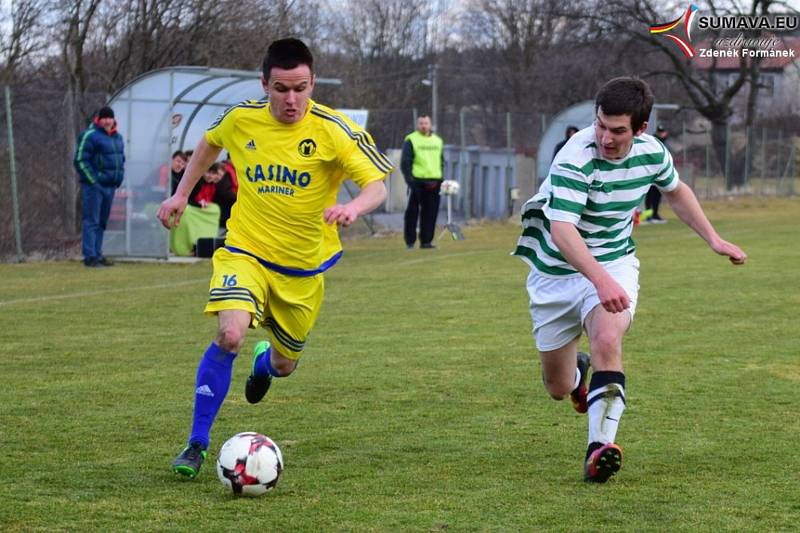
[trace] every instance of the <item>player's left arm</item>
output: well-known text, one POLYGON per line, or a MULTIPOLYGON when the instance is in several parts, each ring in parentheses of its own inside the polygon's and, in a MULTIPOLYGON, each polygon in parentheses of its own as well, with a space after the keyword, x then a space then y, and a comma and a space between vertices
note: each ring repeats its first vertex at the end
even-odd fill
POLYGON ((338 223, 346 227, 355 222, 359 216, 369 213, 382 204, 386 198, 387 192, 383 181, 388 174, 394 170, 394 165, 378 148, 369 134, 344 117, 343 119, 352 129, 350 135, 343 135, 341 130, 335 130, 337 134, 333 141, 337 143, 338 159, 345 176, 347 176, 361 189, 359 194, 352 200, 344 204, 339 204, 326 208, 323 214, 325 222, 329 224, 338 223))
POLYGON ((720 237, 706 216, 692 190, 684 183, 680 183, 675 189, 663 193, 667 199, 676 215, 706 241, 711 249, 718 254, 727 256, 733 265, 740 265, 745 263, 747 256, 744 251, 734 244, 724 240, 720 237))
POLYGON ((348 226, 356 221, 359 216, 366 214, 372 211, 382 204, 386 198, 387 192, 383 180, 377 180, 369 183, 363 187, 358 195, 352 200, 344 204, 337 204, 324 210, 324 220, 329 224, 338 223, 344 226, 348 226))

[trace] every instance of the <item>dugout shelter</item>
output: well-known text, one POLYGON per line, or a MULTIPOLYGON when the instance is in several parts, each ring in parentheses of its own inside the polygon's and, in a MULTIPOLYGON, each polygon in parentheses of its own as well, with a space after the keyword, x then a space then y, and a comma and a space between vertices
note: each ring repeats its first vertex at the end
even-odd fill
MULTIPOLYGON (((179 66, 155 70, 141 75, 113 94, 107 105, 112 107, 125 142, 125 179, 122 187, 117 190, 108 227, 105 234, 104 251, 109 256, 123 257, 168 258, 170 254, 169 232, 164 229, 155 217, 159 204, 170 195, 170 175, 171 155, 177 150, 188 150, 194 148, 205 130, 224 109, 243 100, 264 98, 264 92, 260 82, 261 72, 187 66, 179 66)), ((336 85, 341 83, 339 79, 318 78, 316 83, 336 85)))
MULTIPOLYGON (((595 115, 595 100, 587 100, 567 108, 559 113, 551 122, 542 137, 537 154, 537 173, 539 184, 546 179, 553 159, 553 151, 556 145, 565 138, 566 128, 571 125, 576 126, 579 130, 591 125, 594 121, 595 115)), ((672 104, 654 104, 648 122, 646 132, 652 135, 656 131, 659 110, 676 110, 679 106, 672 104)))

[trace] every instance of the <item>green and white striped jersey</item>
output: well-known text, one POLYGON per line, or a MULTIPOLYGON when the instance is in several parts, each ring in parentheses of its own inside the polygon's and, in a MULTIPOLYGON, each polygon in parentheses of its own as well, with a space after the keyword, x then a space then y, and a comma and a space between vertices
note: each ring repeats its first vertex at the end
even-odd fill
POLYGON ((525 203, 522 209, 523 231, 514 254, 520 257, 541 274, 557 277, 578 275, 577 270, 565 260, 552 240, 550 229, 551 220, 574 223, 594 258, 601 263, 609 262, 635 252, 635 243, 631 237, 634 213, 653 183, 663 191, 673 191, 680 183, 669 152, 655 137, 645 134, 635 137, 629 154, 624 159, 611 161, 602 158, 597 147, 594 125, 573 135, 553 161, 547 178, 542 184, 538 193, 525 203))

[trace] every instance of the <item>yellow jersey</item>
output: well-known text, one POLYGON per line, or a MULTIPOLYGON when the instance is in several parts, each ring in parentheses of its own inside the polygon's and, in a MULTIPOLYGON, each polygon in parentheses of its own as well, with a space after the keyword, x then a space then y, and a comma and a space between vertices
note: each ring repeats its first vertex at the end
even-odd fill
POLYGON ((226 110, 204 134, 208 144, 228 150, 237 173, 238 195, 227 224, 226 247, 231 251, 254 256, 266 267, 288 275, 311 276, 329 269, 341 257, 341 246, 336 225, 329 226, 323 219, 323 210, 336 204, 338 190, 345 178, 350 178, 361 188, 374 181, 382 180, 394 168, 387 157, 379 151, 370 135, 343 114, 309 100, 305 117, 293 124, 282 123, 273 118, 267 100, 248 100, 226 110))

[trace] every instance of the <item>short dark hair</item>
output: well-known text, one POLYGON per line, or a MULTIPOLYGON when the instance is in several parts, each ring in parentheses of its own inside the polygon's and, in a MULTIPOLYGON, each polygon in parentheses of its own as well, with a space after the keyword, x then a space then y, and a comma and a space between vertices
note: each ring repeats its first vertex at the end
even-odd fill
POLYGON ((311 52, 304 42, 295 38, 286 38, 278 40, 272 42, 269 47, 262 66, 262 73, 265 79, 269 79, 271 68, 276 67, 287 70, 293 69, 301 65, 307 65, 313 75, 313 56, 311 52))
POLYGON ((182 151, 180 150, 176 150, 172 155, 171 159, 174 159, 175 157, 179 157, 185 161, 187 158, 186 154, 182 151))
POLYGON ((568 125, 565 132, 565 135, 569 136, 571 132, 572 134, 577 133, 579 130, 576 126, 572 125, 568 125))
POLYGON ((638 131, 650 115, 654 100, 653 94, 647 83, 637 77, 617 77, 604 84, 597 94, 595 112, 602 108, 603 113, 610 116, 631 115, 631 127, 634 132, 638 131))

